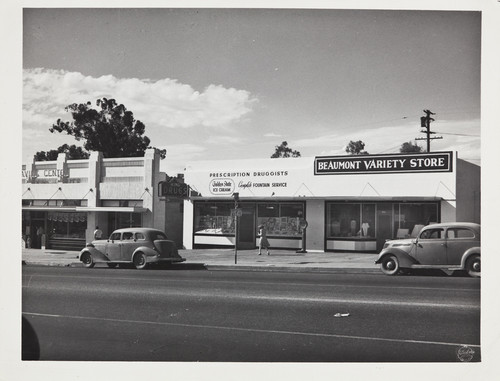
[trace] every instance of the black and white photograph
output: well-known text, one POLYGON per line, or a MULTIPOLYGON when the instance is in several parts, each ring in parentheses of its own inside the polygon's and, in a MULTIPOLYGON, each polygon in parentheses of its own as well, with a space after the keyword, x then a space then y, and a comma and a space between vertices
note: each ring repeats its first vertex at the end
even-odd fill
POLYGON ((272 2, 264 4, 217 2, 38 2, 8 1, 4 4, 3 32, 7 47, 3 73, 6 85, 1 104, 7 117, 2 149, 2 189, 5 274, 1 289, 6 298, 2 367, 9 380, 44 379, 85 380, 130 379, 153 380, 174 377, 189 380, 367 379, 491 379, 499 344, 495 235, 500 227, 496 215, 499 77, 498 41, 500 6, 499 0, 416 2, 272 2))

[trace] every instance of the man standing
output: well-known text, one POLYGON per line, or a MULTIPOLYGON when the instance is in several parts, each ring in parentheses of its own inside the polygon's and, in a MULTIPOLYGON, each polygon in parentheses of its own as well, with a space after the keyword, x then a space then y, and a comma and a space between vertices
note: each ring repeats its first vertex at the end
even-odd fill
POLYGON ((94 232, 94 237, 96 240, 100 240, 102 237, 102 232, 97 225, 94 232))

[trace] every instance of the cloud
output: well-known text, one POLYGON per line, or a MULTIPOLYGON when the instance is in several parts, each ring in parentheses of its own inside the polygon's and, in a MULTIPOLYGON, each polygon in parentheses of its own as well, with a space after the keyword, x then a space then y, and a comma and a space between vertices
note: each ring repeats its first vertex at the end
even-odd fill
MULTIPOLYGON (((397 153, 404 142, 415 141, 415 138, 426 138, 425 134, 421 133, 419 126, 412 122, 392 126, 366 129, 353 132, 349 129, 332 134, 294 140, 294 147, 302 152, 304 156, 308 154, 317 155, 346 155, 345 146, 351 141, 362 140, 365 144, 365 148, 370 154, 389 153, 397 153)), ((480 119, 455 121, 451 120, 436 121, 430 129, 437 132, 434 136, 442 136, 443 139, 431 140, 431 151, 442 151, 451 150, 458 151, 460 156, 476 161, 480 160, 480 119)), ((426 148, 426 140, 417 140, 416 144, 426 148)))
POLYGON ((166 158, 160 162, 160 170, 165 172, 172 176, 177 173, 182 173, 186 163, 192 160, 196 160, 205 156, 207 149, 205 146, 195 145, 197 144, 182 143, 169 146, 158 146, 157 148, 167 150, 166 158))
POLYGON ((282 135, 274 133, 267 133, 263 135, 265 136, 263 137, 272 137, 270 138, 277 137, 281 137, 282 135))
POLYGON ((131 78, 120 79, 110 75, 98 77, 85 76, 80 73, 36 68, 38 69, 25 69, 23 74, 23 123, 29 126, 43 124, 49 127, 59 118, 67 118, 64 108, 69 104, 90 101, 94 104, 95 100, 102 97, 113 98, 133 112, 135 117, 145 123, 169 128, 188 128, 197 126, 214 127, 222 127, 239 121, 250 113, 254 104, 257 100, 247 91, 215 85, 210 85, 201 92, 197 91, 190 86, 169 78, 154 81, 131 78))

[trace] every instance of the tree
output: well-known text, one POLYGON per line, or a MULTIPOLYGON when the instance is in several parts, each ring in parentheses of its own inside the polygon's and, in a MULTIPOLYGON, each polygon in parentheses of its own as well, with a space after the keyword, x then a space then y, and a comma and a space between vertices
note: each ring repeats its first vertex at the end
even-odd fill
POLYGON ((279 146, 275 146, 275 153, 272 154, 271 158, 281 158, 296 157, 300 157, 301 155, 299 151, 293 150, 289 147, 288 148, 288 144, 285 140, 279 146))
POLYGON ((356 141, 351 140, 344 150, 351 155, 368 154, 368 152, 364 151, 365 143, 360 140, 356 141))
POLYGON ((415 143, 413 143, 410 141, 408 142, 406 142, 401 145, 400 150, 401 153, 419 153, 423 151, 423 147, 420 146, 415 143))
MULTIPOLYGON (((143 136, 145 131, 145 125, 140 121, 135 119, 132 112, 127 110, 123 104, 118 104, 116 100, 103 98, 96 101, 97 110, 91 107, 91 102, 79 104, 73 103, 64 109, 72 114, 73 121, 65 122, 60 119, 48 131, 63 133, 73 136, 77 141, 84 140, 83 148, 88 151, 101 151, 105 158, 120 157, 139 157, 144 156, 145 150, 150 147, 150 140, 147 136, 143 136)), ((166 150, 160 150, 160 156, 163 160, 166 156, 166 150)))
POLYGON ((69 160, 73 160, 78 159, 89 159, 89 153, 83 150, 81 146, 63 144, 62 146, 58 147, 58 149, 45 152, 46 151, 40 151, 35 154, 35 161, 53 161, 57 160, 58 154, 61 153, 66 153, 69 160))

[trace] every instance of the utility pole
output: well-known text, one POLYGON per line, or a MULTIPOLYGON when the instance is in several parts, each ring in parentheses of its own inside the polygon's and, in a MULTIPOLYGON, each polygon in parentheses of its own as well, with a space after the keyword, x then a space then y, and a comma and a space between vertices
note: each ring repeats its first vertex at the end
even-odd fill
POLYGON ((430 123, 435 120, 429 115, 435 115, 435 113, 434 113, 429 110, 423 110, 423 112, 427 115, 421 117, 421 127, 426 129, 425 130, 421 130, 421 132, 426 134, 426 138, 415 138, 415 140, 427 140, 427 152, 430 152, 430 141, 434 139, 442 139, 442 136, 437 136, 431 137, 431 134, 435 134, 435 132, 431 131, 430 128, 430 123))

